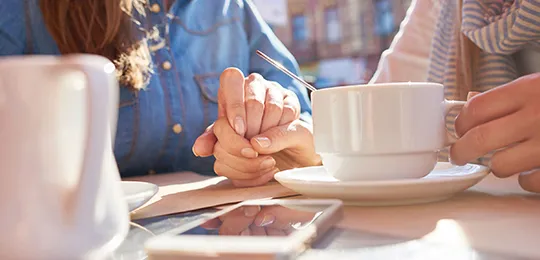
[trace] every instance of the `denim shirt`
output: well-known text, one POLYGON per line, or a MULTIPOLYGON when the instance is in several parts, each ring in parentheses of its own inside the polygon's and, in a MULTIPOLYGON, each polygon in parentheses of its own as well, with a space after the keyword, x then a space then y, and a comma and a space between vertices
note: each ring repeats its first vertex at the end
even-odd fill
MULTIPOLYGON (((137 93, 121 87, 117 132, 114 150, 122 177, 165 172, 191 171, 203 174, 214 174, 213 167, 214 158, 196 158, 192 152, 192 146, 197 137, 217 118, 217 97, 220 73, 228 67, 238 67, 246 76, 250 73, 259 73, 268 80, 275 81, 298 95, 302 109, 302 119, 311 121, 311 110, 307 93, 302 86, 258 57, 254 51, 260 50, 277 60, 293 72, 298 73, 298 64, 257 12, 251 0, 176 0, 166 14, 162 0, 149 0, 146 16, 141 18, 141 27, 158 29, 161 37, 147 41, 151 49, 153 73, 148 86, 137 93)), ((29 0, 25 8, 24 0, 2 0, 0 7, 0 55, 44 54, 49 55, 59 55, 58 47, 47 30, 37 0, 29 0)))

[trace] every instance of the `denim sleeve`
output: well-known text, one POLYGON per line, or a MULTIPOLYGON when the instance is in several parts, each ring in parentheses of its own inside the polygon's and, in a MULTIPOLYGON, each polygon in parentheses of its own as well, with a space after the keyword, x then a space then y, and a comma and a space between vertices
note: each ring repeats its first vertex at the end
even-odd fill
POLYGON ((25 19, 24 4, 25 0, 0 0, 2 2, 0 5, 0 56, 19 55, 24 53, 26 37, 25 19))
POLYGON ((248 36, 250 51, 250 72, 260 74, 268 80, 278 82, 284 87, 296 93, 300 102, 301 108, 301 119, 307 122, 311 123, 311 110, 310 101, 305 87, 298 82, 292 79, 262 59, 256 54, 256 50, 260 50, 272 58, 280 63, 289 70, 299 76, 300 69, 297 62, 293 56, 273 32, 263 19, 256 9, 255 6, 251 0, 244 0, 245 12, 245 24, 248 36))

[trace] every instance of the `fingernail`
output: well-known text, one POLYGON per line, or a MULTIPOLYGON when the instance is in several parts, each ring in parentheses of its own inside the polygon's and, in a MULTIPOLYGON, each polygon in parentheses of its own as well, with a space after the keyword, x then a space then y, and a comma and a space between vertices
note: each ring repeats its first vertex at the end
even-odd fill
POLYGON ((258 155, 258 153, 254 150, 251 148, 243 148, 241 151, 242 156, 246 157, 247 158, 256 158, 258 155))
POLYGON ((468 93, 467 97, 467 101, 474 97, 475 96, 481 93, 479 92, 472 91, 468 93))
POLYGON ((234 128, 237 134, 243 136, 244 136, 245 132, 245 126, 244 121, 242 117, 236 117, 235 120, 234 124, 234 128))
POLYGON ((258 206, 248 206, 243 208, 244 214, 244 216, 249 217, 253 217, 257 215, 259 213, 260 209, 258 206))
POLYGON ((240 236, 250 236, 251 233, 249 229, 247 229, 243 231, 240 233, 240 236))
POLYGON ((275 160, 272 158, 268 158, 266 159, 261 163, 260 168, 261 170, 265 170, 270 168, 274 166, 275 164, 275 160))
POLYGON ((193 146, 192 149, 193 154, 197 157, 199 157, 199 156, 195 150, 195 146, 193 146))
POLYGON ((271 146, 271 142, 269 138, 263 137, 256 137, 255 140, 262 148, 267 148, 271 146))
POLYGON ((257 226, 261 227, 265 227, 274 223, 275 219, 275 216, 267 214, 268 215, 265 215, 263 219, 259 225, 257 226))

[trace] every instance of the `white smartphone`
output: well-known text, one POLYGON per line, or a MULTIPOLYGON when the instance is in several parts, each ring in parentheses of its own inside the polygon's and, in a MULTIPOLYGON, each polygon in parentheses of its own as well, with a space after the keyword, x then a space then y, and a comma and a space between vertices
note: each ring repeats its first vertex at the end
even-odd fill
POLYGON ((311 243, 321 236, 343 217, 343 203, 339 200, 257 200, 255 201, 248 201, 226 208, 207 217, 190 223, 148 240, 145 246, 149 260, 190 259, 292 259, 310 247, 311 243))

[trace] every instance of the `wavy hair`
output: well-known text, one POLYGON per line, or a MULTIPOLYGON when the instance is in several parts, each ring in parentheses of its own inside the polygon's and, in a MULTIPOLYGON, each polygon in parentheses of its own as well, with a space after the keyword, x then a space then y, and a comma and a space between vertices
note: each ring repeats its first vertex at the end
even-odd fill
POLYGON ((46 26, 57 44, 62 54, 84 53, 102 55, 115 63, 118 79, 121 85, 137 90, 146 87, 150 72, 150 59, 149 50, 145 40, 135 35, 133 14, 137 13, 143 15, 145 14, 146 0, 40 0, 40 6, 46 26))

